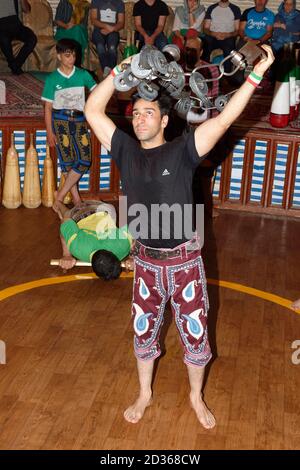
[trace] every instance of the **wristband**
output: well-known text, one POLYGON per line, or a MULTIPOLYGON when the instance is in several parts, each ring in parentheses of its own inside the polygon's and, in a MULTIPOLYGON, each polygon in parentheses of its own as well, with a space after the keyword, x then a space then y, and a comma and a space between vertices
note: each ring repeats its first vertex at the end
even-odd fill
POLYGON ((254 72, 251 72, 247 78, 246 81, 250 83, 250 84, 256 88, 260 83, 262 80, 264 78, 258 75, 254 72))
POLYGON ((119 68, 118 65, 116 66, 111 70, 110 74, 114 77, 122 72, 119 68))

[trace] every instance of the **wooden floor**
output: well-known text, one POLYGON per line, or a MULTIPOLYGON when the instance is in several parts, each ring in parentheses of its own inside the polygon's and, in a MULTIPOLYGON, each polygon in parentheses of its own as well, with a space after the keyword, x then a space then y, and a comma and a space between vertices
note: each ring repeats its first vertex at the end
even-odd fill
MULTIPOLYGON (((130 320, 131 278, 108 283, 97 280, 86 280, 33 289, 0 302, 0 337, 7 345, 7 365, 0 365, 0 449, 296 449, 300 449, 300 366, 291 362, 291 343, 300 337, 300 315, 273 303, 228 289, 209 286, 210 302, 210 336, 214 354, 205 387, 205 399, 217 417, 217 426, 211 431, 204 430, 198 423, 189 405, 187 376, 176 331, 168 313, 164 341, 166 353, 158 363, 154 384, 154 403, 139 424, 131 425, 124 420, 122 414, 125 407, 130 404, 138 389, 132 345, 132 333, 130 320)), ((207 223, 205 257, 208 277, 235 282, 276 294, 289 299, 300 297, 299 221, 271 218, 223 211, 211 226, 207 223)), ((58 269, 49 266, 49 258, 59 256, 58 223, 50 208, 8 210, 0 208, 1 231, 0 246, 1 268, 0 289, 32 280, 61 275, 58 269)), ((86 268, 78 269, 73 272, 87 272, 86 268)))

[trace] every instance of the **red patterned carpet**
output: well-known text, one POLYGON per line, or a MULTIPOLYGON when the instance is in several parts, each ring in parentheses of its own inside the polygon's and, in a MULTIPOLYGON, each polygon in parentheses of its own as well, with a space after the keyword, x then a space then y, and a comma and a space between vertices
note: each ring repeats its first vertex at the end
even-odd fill
POLYGON ((28 73, 25 73, 19 76, 12 75, 11 73, 0 73, 0 80, 4 81, 6 85, 6 105, 0 105, 0 117, 12 117, 21 118, 19 117, 43 116, 43 106, 41 100, 41 95, 43 87, 43 82, 37 79, 32 75, 28 73))

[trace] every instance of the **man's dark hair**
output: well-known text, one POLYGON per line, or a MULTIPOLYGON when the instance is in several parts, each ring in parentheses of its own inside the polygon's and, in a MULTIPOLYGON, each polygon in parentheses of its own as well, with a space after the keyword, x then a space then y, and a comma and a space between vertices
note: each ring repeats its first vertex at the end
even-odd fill
POLYGON ((106 250, 99 250, 94 253, 92 260, 92 266, 93 270, 97 276, 105 280, 110 280, 117 279, 120 275, 122 270, 120 261, 118 259, 114 254, 106 250))
MULTIPOLYGON (((173 100, 171 97, 165 90, 161 89, 158 93, 158 95, 156 99, 151 101, 159 103, 158 104, 158 106, 160 110, 161 116, 162 117, 166 115, 169 115, 173 107, 173 100)), ((140 95, 138 93, 134 93, 131 99, 133 107, 139 99, 142 99, 140 95)))
POLYGON ((77 42, 71 39, 65 38, 59 40, 56 45, 56 51, 58 54, 68 52, 75 52, 76 54, 77 48, 77 42))

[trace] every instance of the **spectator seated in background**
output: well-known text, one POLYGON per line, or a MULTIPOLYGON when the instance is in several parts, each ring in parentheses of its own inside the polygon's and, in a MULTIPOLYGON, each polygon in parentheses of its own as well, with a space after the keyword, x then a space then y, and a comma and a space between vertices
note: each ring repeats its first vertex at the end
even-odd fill
POLYGON ((103 77, 106 77, 117 64, 117 52, 120 39, 119 31, 124 28, 125 16, 125 8, 122 0, 92 0, 91 5, 91 21, 94 27, 94 30, 92 36, 92 40, 96 47, 100 63, 103 73, 103 77))
MULTIPOLYGON (((191 72, 195 67, 202 65, 208 65, 208 67, 198 70, 206 79, 216 78, 220 75, 219 68, 215 65, 209 64, 201 59, 203 52, 203 44, 202 40, 198 37, 189 36, 188 32, 187 37, 185 42, 184 55, 184 60, 185 64, 184 67, 187 72, 191 72)), ((198 123, 203 121, 218 114, 218 110, 206 110, 201 113, 190 110, 187 115, 187 123, 198 123)), ((219 83, 218 79, 208 83, 209 90, 208 95, 209 97, 216 98, 219 93, 219 83)))
POLYGON ((249 40, 257 42, 264 43, 270 39, 272 35, 274 19, 274 13, 270 10, 266 8, 268 0, 255 0, 255 7, 249 8, 244 11, 241 18, 239 31, 240 39, 238 46, 239 48, 249 40))
MULTIPOLYGON (((36 36, 31 29, 23 25, 18 16, 18 0, 2 0, 0 3, 0 48, 2 51, 13 74, 19 75, 19 74, 23 73, 22 66, 35 47, 37 40, 36 36), (12 47, 12 41, 16 39, 24 43, 17 56, 14 58, 12 47)), ((28 14, 31 10, 30 3, 26 0, 21 0, 21 5, 24 12, 28 14)))
POLYGON ((284 0, 279 6, 277 15, 275 16, 274 25, 273 35, 271 41, 272 47, 276 54, 283 48, 284 44, 292 42, 293 43, 299 41, 300 37, 300 11, 296 9, 296 0, 284 0))
MULTIPOLYGON (((210 6, 207 10, 204 22, 204 31, 205 35, 204 40, 204 48, 203 59, 208 62, 210 62, 210 56, 212 51, 219 48, 222 50, 225 57, 229 55, 232 50, 235 49, 235 43, 239 28, 239 24, 241 13, 239 7, 226 0, 220 0, 219 2, 210 6)), ((232 68, 231 62, 229 60, 224 63, 225 72, 230 72, 232 68)))
POLYGON ((176 8, 174 22, 172 30, 173 32, 172 43, 177 44, 180 49, 183 50, 184 44, 185 36, 188 30, 192 29, 196 31, 198 36, 201 32, 202 25, 205 15, 205 7, 200 4, 200 0, 184 0, 184 5, 176 8))
POLYGON ((73 39, 78 45, 76 52, 76 66, 80 66, 84 59, 84 54, 88 44, 88 28, 89 2, 85 0, 60 0, 56 11, 55 22, 57 25, 57 31, 54 38, 58 41, 61 39, 73 39))
POLYGON ((161 0, 139 0, 134 6, 133 13, 136 32, 137 30, 136 38, 139 42, 140 49, 144 45, 155 45, 160 51, 168 42, 167 38, 163 32, 167 17, 169 14, 168 6, 161 0))

